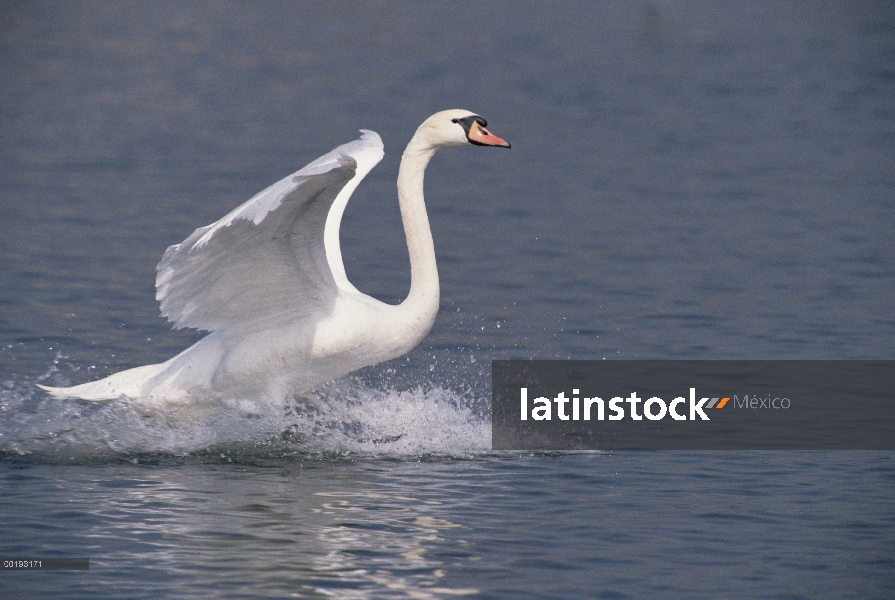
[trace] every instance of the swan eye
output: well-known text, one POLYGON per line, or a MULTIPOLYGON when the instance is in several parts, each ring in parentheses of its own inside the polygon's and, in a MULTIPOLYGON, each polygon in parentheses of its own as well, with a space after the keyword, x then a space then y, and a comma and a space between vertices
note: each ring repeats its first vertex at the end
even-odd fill
POLYGON ((453 118, 452 121, 452 123, 458 123, 461 121, 457 118, 453 118))

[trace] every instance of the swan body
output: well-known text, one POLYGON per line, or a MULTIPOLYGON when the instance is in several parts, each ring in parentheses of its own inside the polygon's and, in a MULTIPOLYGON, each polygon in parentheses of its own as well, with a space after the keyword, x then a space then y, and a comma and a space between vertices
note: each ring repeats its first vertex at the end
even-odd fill
POLYGON ((424 202, 423 183, 425 169, 435 152, 442 147, 473 145, 509 147, 508 143, 487 131, 484 119, 466 110, 447 110, 429 117, 417 130, 403 154, 398 177, 398 197, 411 265, 411 286, 407 298, 399 305, 389 305, 358 291, 346 278, 339 242, 340 223, 347 202, 361 180, 383 158, 383 145, 377 133, 362 129, 360 139, 344 144, 262 191, 213 224, 197 229, 184 242, 168 247, 157 267, 156 289, 162 312, 177 328, 192 327, 211 333, 165 363, 143 366, 116 373, 101 380, 65 388, 39 386, 55 397, 102 401, 123 398, 148 404, 185 403, 198 398, 259 397, 276 401, 291 393, 303 393, 357 369, 401 356, 417 345, 432 328, 439 306, 439 283, 433 242, 424 202))

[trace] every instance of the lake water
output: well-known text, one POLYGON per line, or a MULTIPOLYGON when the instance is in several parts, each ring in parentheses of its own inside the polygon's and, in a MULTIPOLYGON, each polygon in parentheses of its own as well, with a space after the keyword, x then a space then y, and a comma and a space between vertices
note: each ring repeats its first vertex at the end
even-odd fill
POLYGON ((495 453, 490 450, 490 361, 494 359, 895 359, 895 4, 880 2, 821 3, 655 2, 619 3, 3 3, 0 16, 0 556, 90 557, 91 569, 78 572, 0 572, 1 598, 448 598, 892 598, 895 575, 895 452, 677 452, 495 453), (477 111, 513 150, 451 149, 438 154, 427 173, 426 192, 442 283, 442 311, 429 337, 405 358, 364 370, 283 408, 197 407, 147 415, 125 404, 50 401, 34 384, 70 385, 171 357, 201 336, 169 328, 154 299, 155 266, 164 249, 367 127, 382 135, 387 156, 356 191, 343 220, 342 241, 347 274, 359 289, 388 302, 400 302, 409 288, 409 268, 394 188, 400 154, 419 122, 437 110, 459 107, 477 111))

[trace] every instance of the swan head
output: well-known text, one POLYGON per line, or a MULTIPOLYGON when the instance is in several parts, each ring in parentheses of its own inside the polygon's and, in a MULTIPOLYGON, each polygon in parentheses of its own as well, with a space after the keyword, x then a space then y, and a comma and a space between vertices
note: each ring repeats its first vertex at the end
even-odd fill
POLYGON ((419 136, 432 148, 473 145, 511 148, 511 144, 491 133, 486 129, 487 121, 480 116, 467 110, 453 109, 434 114, 421 124, 415 137, 419 136))

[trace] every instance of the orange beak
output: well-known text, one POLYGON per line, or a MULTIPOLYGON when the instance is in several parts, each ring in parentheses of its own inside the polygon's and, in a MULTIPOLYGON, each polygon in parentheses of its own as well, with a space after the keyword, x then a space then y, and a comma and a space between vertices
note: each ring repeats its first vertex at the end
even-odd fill
POLYGON ((511 148, 511 144, 491 133, 484 127, 477 122, 474 122, 469 129, 468 138, 472 143, 479 145, 500 147, 511 148))

